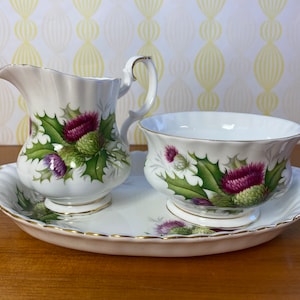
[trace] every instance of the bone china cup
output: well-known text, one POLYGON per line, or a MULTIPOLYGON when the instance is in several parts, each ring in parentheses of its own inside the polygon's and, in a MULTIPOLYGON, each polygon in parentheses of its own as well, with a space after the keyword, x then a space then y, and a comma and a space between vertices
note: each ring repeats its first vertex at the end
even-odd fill
MULTIPOLYGON (((283 119, 273 117, 251 114, 223 112, 184 112, 156 115, 143 119, 139 124, 146 138, 148 146, 148 152, 144 169, 145 177, 153 188, 169 196, 171 202, 169 209, 176 214, 190 214, 194 220, 216 219, 227 219, 227 225, 221 227, 246 225, 245 223, 253 222, 258 216, 257 211, 252 217, 251 212, 264 202, 277 196, 281 196, 287 189, 292 178, 292 170, 289 160, 293 149, 300 137, 300 125, 294 122, 283 119), (245 220, 235 223, 230 222, 230 219, 245 218, 245 214, 250 216, 245 220)), ((212 226, 216 223, 204 221, 204 225, 212 226)))

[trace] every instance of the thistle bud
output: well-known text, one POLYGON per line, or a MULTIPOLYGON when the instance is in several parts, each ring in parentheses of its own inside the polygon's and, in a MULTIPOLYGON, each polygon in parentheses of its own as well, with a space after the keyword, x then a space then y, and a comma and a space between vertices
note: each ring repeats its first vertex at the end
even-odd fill
POLYGON ((192 234, 192 229, 188 227, 175 227, 171 229, 168 233, 169 234, 175 234, 184 235, 188 235, 192 234))
POLYGON ((97 131, 93 131, 88 133, 83 136, 77 141, 75 146, 78 151, 84 155, 89 157, 95 155, 101 148, 100 137, 98 132, 97 131))
POLYGON ((184 156, 180 154, 177 154, 174 158, 173 162, 174 166, 175 169, 179 171, 185 170, 189 165, 188 162, 184 156))
POLYGON ((263 184, 259 184, 261 185, 255 185, 249 188, 248 188, 237 194, 233 197, 233 202, 234 200, 235 205, 243 207, 252 206, 258 204, 263 201, 267 193, 267 189, 265 185, 263 184))

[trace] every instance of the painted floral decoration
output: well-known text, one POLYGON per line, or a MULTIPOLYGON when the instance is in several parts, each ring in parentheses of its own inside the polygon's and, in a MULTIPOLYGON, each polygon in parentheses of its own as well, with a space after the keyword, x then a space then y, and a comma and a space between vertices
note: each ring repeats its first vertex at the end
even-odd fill
POLYGON ((173 175, 167 172, 163 172, 157 175, 168 184, 168 189, 172 190, 175 194, 182 196, 188 201, 196 205, 206 206, 227 207, 248 207, 262 203, 266 198, 266 196, 273 192, 282 178, 282 173, 286 166, 287 161, 283 160, 277 163, 271 171, 263 162, 255 162, 247 163, 247 160, 240 160, 237 155, 229 159, 229 163, 226 166, 226 170, 222 171, 219 166, 219 162, 213 163, 206 156, 203 158, 199 157, 194 153, 189 153, 185 156, 179 152, 175 146, 169 145, 164 148, 164 156, 166 163, 170 165, 173 175), (182 176, 182 172, 188 169, 191 171, 193 175, 199 178, 201 182, 193 185, 188 180, 188 176, 182 176))
POLYGON ((156 225, 155 231, 162 236, 175 234, 173 235, 183 235, 202 234, 207 235, 215 233, 219 230, 217 229, 213 229, 206 227, 203 226, 189 225, 182 221, 178 220, 170 220, 162 222, 156 225))
POLYGON ((36 202, 31 201, 30 197, 25 196, 24 192, 20 189, 18 187, 16 188, 17 194, 16 193, 17 198, 17 202, 23 210, 23 211, 29 213, 28 217, 33 218, 31 219, 39 220, 46 223, 51 223, 51 221, 57 220, 61 217, 59 215, 45 207, 44 200, 36 202))
POLYGON ((23 154, 29 159, 43 161, 45 168, 39 171, 40 177, 33 179, 38 181, 48 180, 52 177, 66 180, 72 177, 74 170, 78 168, 82 169, 81 176, 87 176, 92 180, 99 180, 101 183, 105 174, 105 169, 110 164, 119 167, 123 164, 128 164, 128 153, 123 150, 114 133, 115 113, 110 114, 106 119, 102 119, 97 112, 89 112, 81 113, 79 109, 73 110, 68 105, 64 110, 63 124, 58 120, 57 116, 51 117, 46 114, 42 116, 35 114, 36 119, 40 121, 40 124, 32 123, 32 135, 35 136, 39 133, 43 135, 47 136, 47 142, 43 143, 39 141, 33 143, 32 146, 26 148, 23 154))

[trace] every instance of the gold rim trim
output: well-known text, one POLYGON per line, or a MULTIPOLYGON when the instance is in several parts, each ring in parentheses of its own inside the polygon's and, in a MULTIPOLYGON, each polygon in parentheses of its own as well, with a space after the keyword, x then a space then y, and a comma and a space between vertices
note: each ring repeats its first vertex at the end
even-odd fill
POLYGON ((20 221, 43 228, 48 229, 54 230, 71 234, 77 234, 82 236, 95 237, 100 237, 118 239, 147 240, 157 239, 155 240, 167 240, 190 239, 201 239, 205 238, 216 239, 216 238, 236 236, 269 230, 273 229, 290 224, 300 219, 300 214, 296 215, 292 219, 279 222, 275 224, 272 224, 251 230, 239 230, 223 232, 216 232, 215 234, 181 235, 163 236, 149 235, 145 236, 143 235, 139 236, 135 236, 118 234, 104 234, 92 232, 85 232, 77 230, 59 227, 60 226, 50 225, 46 224, 40 221, 34 220, 16 213, 13 213, 1 205, 0 204, 0 209, 7 215, 11 217, 16 221, 20 221))

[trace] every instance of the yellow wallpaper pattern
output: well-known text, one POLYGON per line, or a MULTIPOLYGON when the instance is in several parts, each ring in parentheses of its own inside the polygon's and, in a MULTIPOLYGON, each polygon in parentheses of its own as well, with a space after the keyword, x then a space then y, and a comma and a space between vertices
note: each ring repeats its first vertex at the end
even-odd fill
POLYGON ((220 101, 218 94, 214 92, 214 89, 222 78, 224 74, 225 63, 223 55, 221 51, 215 43, 220 37, 222 33, 222 26, 215 18, 224 6, 225 0, 211 0, 213 1, 197 0, 198 4, 201 10, 207 19, 204 20, 200 25, 199 33, 201 38, 205 43, 198 53, 195 60, 194 67, 195 75, 199 83, 204 90, 198 98, 198 105, 200 110, 217 110, 220 101))
MULTIPOLYGON (((138 54, 152 56, 157 68, 159 84, 158 95, 154 106, 149 114, 178 111, 203 110, 236 111, 278 116, 300 122, 300 84, 300 30, 300 1, 295 0, 42 0, 0 0, 0 66, 12 63, 50 67, 65 72, 82 76, 105 76, 120 77, 125 63, 129 57, 138 54)), ((23 144, 29 130, 26 102, 17 90, 5 81, 0 80, 0 144, 23 144)), ((146 93, 147 75, 145 68, 139 64, 134 71, 139 82, 119 101, 117 109, 118 124, 123 123, 129 109, 134 109, 141 106, 146 93)), ((129 141, 135 144, 146 143, 142 134, 136 125, 129 130, 129 141)))
POLYGON ((264 91, 259 94, 256 100, 257 106, 262 113, 267 115, 271 115, 273 111, 277 108, 279 100, 277 94, 271 90, 278 84, 278 83, 282 77, 284 69, 284 59, 280 51, 276 46, 275 42, 280 39, 282 32, 282 26, 276 19, 276 18, 284 8, 286 4, 287 0, 276 0, 272 1, 266 0, 260 0, 259 5, 268 19, 262 23, 260 29, 260 36, 265 42, 265 44, 255 58, 254 69, 254 73, 258 82, 264 91))

